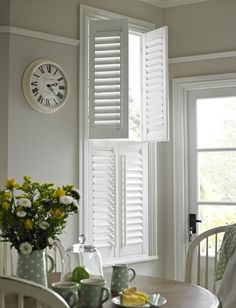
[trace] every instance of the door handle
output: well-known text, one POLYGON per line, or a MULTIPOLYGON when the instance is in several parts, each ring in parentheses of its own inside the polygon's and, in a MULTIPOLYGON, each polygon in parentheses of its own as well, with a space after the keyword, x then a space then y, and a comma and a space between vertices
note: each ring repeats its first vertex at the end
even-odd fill
POLYGON ((196 234, 196 223, 198 223, 202 222, 201 220, 197 219, 196 218, 196 214, 189 214, 189 227, 192 232, 192 234, 196 234))

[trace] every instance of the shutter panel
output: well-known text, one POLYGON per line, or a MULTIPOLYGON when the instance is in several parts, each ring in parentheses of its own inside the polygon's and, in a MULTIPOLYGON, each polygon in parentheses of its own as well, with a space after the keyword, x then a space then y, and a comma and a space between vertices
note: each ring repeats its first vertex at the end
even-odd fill
POLYGON ((147 177, 145 164, 147 165, 147 155, 145 150, 147 145, 138 144, 121 148, 120 149, 120 157, 122 174, 121 179, 121 190, 122 218, 123 225, 122 234, 122 242, 121 253, 122 255, 142 253, 147 252, 147 243, 146 239, 147 231, 147 226, 146 222, 147 216, 147 199, 145 191, 147 191, 146 182, 147 184, 147 177))
POLYGON ((165 141, 169 139, 168 106, 169 102, 168 83, 168 62, 167 39, 167 27, 162 27, 162 28, 143 34, 143 43, 144 67, 143 71, 144 75, 144 100, 145 104, 144 113, 144 138, 149 141, 165 141))
POLYGON ((93 145, 92 164, 92 206, 93 240, 94 245, 99 248, 107 248, 106 254, 110 253, 114 253, 113 249, 115 245, 116 211, 115 213, 116 191, 116 159, 115 152, 113 147, 97 146, 93 145))
POLYGON ((127 20, 118 20, 98 20, 90 22, 89 45, 89 138, 93 139, 116 138, 128 138, 128 24, 127 20))

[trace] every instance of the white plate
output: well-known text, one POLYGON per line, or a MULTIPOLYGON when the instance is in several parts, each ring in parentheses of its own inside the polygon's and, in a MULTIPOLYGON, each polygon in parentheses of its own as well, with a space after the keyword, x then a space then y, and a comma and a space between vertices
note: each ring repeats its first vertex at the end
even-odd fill
MULTIPOLYGON (((132 306, 122 305, 120 301, 120 296, 116 296, 118 297, 113 297, 111 300, 112 303, 121 307, 133 307, 135 306, 132 306)), ((160 296, 158 303, 158 305, 154 307, 158 307, 164 305, 167 301, 164 297, 160 296)), ((136 306, 134 307, 137 308, 143 308, 150 307, 152 306, 148 303, 149 304, 145 304, 141 306, 136 306)))

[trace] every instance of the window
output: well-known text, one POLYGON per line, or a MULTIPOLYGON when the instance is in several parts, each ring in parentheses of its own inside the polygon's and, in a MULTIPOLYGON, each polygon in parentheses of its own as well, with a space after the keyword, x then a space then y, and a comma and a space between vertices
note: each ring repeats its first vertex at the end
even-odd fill
POLYGON ((102 255, 104 264, 125 261, 138 261, 157 256, 156 247, 156 236, 151 235, 150 229, 154 230, 156 221, 152 216, 155 211, 155 193, 157 185, 154 172, 150 172, 155 164, 154 147, 146 141, 165 141, 168 137, 168 122, 167 53, 166 42, 167 28, 144 33, 154 28, 151 24, 129 19, 106 12, 82 6, 82 11, 83 28, 81 34, 82 39, 81 64, 80 104, 81 122, 81 177, 83 185, 83 211, 81 219, 82 230, 86 235, 89 243, 98 247, 102 255))

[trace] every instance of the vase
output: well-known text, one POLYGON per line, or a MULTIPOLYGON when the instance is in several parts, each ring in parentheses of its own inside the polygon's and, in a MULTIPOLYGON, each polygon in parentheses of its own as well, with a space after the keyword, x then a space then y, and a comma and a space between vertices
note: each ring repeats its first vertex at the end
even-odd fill
POLYGON ((35 250, 30 253, 30 254, 26 255, 19 253, 18 252, 17 265, 17 277, 29 280, 47 287, 47 280, 46 259, 46 255, 45 250, 35 250))

